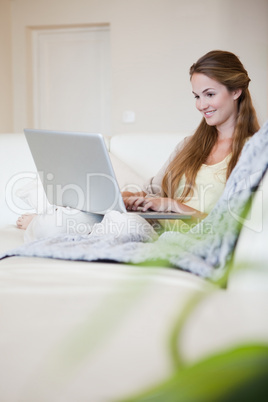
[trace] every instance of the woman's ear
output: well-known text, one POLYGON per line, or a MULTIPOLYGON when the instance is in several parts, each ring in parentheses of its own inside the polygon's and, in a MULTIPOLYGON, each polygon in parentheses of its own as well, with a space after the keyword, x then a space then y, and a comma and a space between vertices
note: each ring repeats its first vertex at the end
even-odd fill
POLYGON ((233 93, 234 98, 232 99, 237 100, 239 98, 242 92, 242 89, 236 89, 238 90, 234 90, 233 93))

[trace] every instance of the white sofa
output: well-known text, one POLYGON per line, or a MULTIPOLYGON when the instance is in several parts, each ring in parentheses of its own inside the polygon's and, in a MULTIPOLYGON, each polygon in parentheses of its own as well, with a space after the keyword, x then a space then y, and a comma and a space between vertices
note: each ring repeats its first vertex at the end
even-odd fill
MULTIPOLYGON (((190 299, 198 294, 204 297, 186 320, 178 341, 181 354, 186 364, 191 364, 213 353, 248 342, 268 343, 268 210, 266 206, 268 199, 268 179, 267 174, 255 197, 250 214, 242 231, 234 255, 234 268, 230 275, 226 289, 221 289, 192 274, 171 268, 138 266, 100 262, 65 261, 39 258, 13 257, 0 260, 0 379, 0 400, 4 402, 27 401, 41 402, 80 401, 94 402, 115 400, 140 391, 156 384, 171 375, 173 369, 168 342, 174 323, 190 299)), ((23 134, 0 134, 0 252, 23 244, 23 231, 16 228, 15 221, 20 214, 27 212, 27 205, 14 196, 17 188, 36 172, 32 158, 23 134)), ((172 133, 154 134, 136 134, 116 135, 106 140, 121 187, 132 184, 139 186, 159 169, 175 146, 186 135, 172 133)))

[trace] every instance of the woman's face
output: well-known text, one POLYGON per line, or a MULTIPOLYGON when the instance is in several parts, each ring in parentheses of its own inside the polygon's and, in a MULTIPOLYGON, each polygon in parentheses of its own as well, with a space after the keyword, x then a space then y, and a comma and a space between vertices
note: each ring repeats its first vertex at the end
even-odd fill
POLYGON ((230 92, 225 86, 201 73, 194 73, 191 78, 192 90, 196 100, 196 107, 201 113, 209 126, 215 126, 219 132, 223 132, 224 128, 229 129, 235 127, 236 120, 238 111, 237 100, 241 94, 241 90, 234 91, 230 92))

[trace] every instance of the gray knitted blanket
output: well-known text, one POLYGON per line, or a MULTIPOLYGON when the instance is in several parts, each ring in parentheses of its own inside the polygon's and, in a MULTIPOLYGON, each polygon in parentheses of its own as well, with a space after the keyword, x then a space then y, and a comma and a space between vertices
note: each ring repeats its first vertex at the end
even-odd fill
POLYGON ((168 231, 158 237, 151 226, 141 217, 130 221, 129 214, 121 214, 112 211, 106 215, 101 223, 95 225, 91 234, 74 236, 66 235, 48 238, 27 244, 0 255, 0 259, 10 256, 32 256, 71 260, 98 261, 112 261, 135 264, 157 264, 157 262, 188 271, 203 277, 215 280, 223 275, 230 260, 242 225, 246 220, 242 217, 254 191, 259 184, 267 169, 268 161, 268 120, 257 133, 245 144, 239 160, 228 180, 223 194, 212 211, 202 222, 186 233, 168 231), (115 223, 112 228, 122 228, 119 230, 111 230, 111 222, 115 223))

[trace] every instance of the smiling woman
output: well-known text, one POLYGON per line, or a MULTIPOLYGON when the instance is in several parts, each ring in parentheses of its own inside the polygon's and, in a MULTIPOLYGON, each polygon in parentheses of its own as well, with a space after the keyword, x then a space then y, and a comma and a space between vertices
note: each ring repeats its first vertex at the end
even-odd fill
POLYGON ((208 53, 191 66, 190 73, 192 87, 196 100, 196 107, 202 113, 203 118, 195 133, 185 144, 181 151, 177 153, 170 163, 166 168, 161 185, 163 196, 173 198, 176 194, 182 180, 186 183, 177 201, 180 205, 186 202, 191 206, 191 199, 199 179, 200 173, 204 165, 214 165, 222 161, 229 155, 226 161, 225 172, 225 182, 236 164, 245 142, 249 138, 259 129, 259 125, 248 88, 250 80, 244 67, 236 55, 225 51, 216 50, 208 53))
POLYGON ((189 137, 177 147, 167 162, 155 177, 153 177, 143 193, 135 194, 126 194, 125 203, 130 210, 142 206, 144 210, 151 209, 159 211, 165 210, 178 211, 191 214, 197 221, 204 218, 212 209, 222 194, 226 181, 237 162, 245 141, 259 129, 259 125, 248 88, 250 80, 244 67, 237 56, 232 53, 225 51, 215 50, 206 54, 190 67, 192 90, 196 100, 196 107, 201 112, 203 119, 193 136, 189 137))
MULTIPOLYGON (((183 231, 188 230, 194 225, 207 216, 216 204, 223 192, 226 181, 237 162, 243 147, 248 138, 258 131, 259 126, 248 88, 250 80, 244 67, 236 55, 225 51, 216 50, 206 54, 190 67, 190 75, 192 88, 196 101, 196 107, 201 113, 203 118, 195 133, 177 146, 166 163, 155 177, 154 177, 144 186, 144 190, 138 193, 124 192, 123 197, 127 210, 136 210, 141 207, 144 212, 150 209, 155 211, 174 212, 191 215, 192 219, 189 225, 183 225, 183 231)), ((23 228, 36 227, 37 233, 45 220, 36 215, 29 225, 18 220, 18 225, 23 228)), ((170 227, 169 221, 161 221, 160 230, 181 230, 180 220, 170 227)), ((52 214, 51 229, 46 229, 46 233, 54 230, 54 219, 52 214)), ((92 223, 93 216, 89 215, 85 219, 92 223)))

